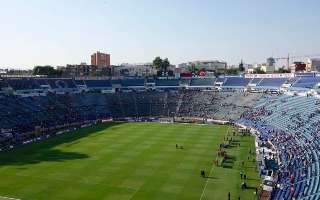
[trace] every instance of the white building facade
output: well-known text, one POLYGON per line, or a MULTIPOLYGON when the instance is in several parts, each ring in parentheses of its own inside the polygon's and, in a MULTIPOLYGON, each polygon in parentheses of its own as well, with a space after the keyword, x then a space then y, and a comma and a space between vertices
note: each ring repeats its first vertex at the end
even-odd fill
POLYGON ((227 70, 227 63, 223 61, 215 60, 204 60, 202 61, 193 61, 186 63, 179 64, 178 67, 182 69, 184 71, 189 71, 190 68, 194 67, 197 69, 205 69, 206 71, 213 72, 220 72, 225 70, 226 68, 227 70))
POLYGON ((306 66, 306 70, 309 71, 313 71, 320 72, 320 58, 309 58, 308 60, 307 58, 306 66))
POLYGON ((124 63, 119 66, 115 67, 115 69, 114 69, 116 74, 124 76, 148 76, 156 74, 157 70, 155 68, 152 63, 136 63, 132 64, 128 63, 124 63))

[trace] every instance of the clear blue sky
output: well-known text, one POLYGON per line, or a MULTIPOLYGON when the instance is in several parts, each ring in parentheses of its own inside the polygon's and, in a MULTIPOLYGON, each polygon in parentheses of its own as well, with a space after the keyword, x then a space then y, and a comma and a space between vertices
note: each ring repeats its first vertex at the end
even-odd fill
POLYGON ((124 62, 149 62, 156 56, 168 57, 170 61, 174 64, 197 59, 222 59, 232 64, 238 63, 242 58, 246 63, 259 62, 264 62, 267 56, 285 56, 288 52, 295 55, 320 54, 320 0, 171 0, 27 0, 0 0, 0 67, 26 67, 30 68, 35 65, 49 64, 54 66, 84 62, 89 63, 89 57, 92 52, 99 50, 111 53, 111 64, 118 64, 124 62))

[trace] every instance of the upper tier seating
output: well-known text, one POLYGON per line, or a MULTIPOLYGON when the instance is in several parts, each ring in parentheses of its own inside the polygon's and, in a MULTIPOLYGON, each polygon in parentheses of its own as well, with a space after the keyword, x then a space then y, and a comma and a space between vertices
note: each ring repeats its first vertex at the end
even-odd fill
POLYGON ((126 87, 130 87, 131 85, 131 87, 138 86, 144 86, 145 80, 143 79, 125 79, 121 80, 121 82, 122 86, 126 87))
POLYGON ((240 77, 228 77, 226 80, 226 81, 223 86, 234 87, 246 87, 251 80, 251 79, 244 78, 240 77))
POLYGON ((111 82, 109 81, 111 80, 84 80, 85 83, 88 88, 98 88, 96 89, 103 88, 111 88, 112 86, 111 82))
POLYGON ((215 79, 213 78, 192 78, 191 80, 191 84, 189 85, 194 86, 214 86, 215 79))
POLYGON ((253 84, 258 85, 262 80, 262 78, 253 78, 249 83, 249 84, 253 84))
POLYGON ((12 79, 7 79, 7 82, 9 86, 15 90, 28 90, 41 89, 39 84, 34 80, 36 79, 30 78, 10 78, 12 79))
POLYGON ((76 86, 73 80, 74 79, 65 79, 55 78, 51 78, 46 80, 52 89, 66 89, 68 88, 72 89, 76 88, 76 86))
POLYGON ((285 78, 265 78, 263 79, 259 82, 257 86, 264 87, 274 87, 278 88, 285 83, 287 79, 285 78))
POLYGON ((313 88, 316 84, 320 82, 320 78, 318 77, 297 77, 297 81, 292 85, 292 87, 301 88, 313 88))
POLYGON ((190 86, 191 82, 191 79, 189 78, 184 78, 180 79, 180 85, 183 85, 190 86))
POLYGON ((3 86, 8 85, 16 91, 23 90, 24 93, 31 90, 44 89, 52 89, 57 91, 70 90, 74 91, 79 87, 83 88, 84 87, 97 90, 102 89, 137 87, 141 87, 148 86, 146 87, 155 86, 161 88, 178 88, 186 86, 197 88, 201 88, 217 86, 221 86, 226 89, 233 88, 235 89, 240 88, 244 88, 248 86, 262 89, 278 89, 286 83, 290 90, 299 90, 315 88, 316 85, 320 83, 320 77, 302 76, 298 76, 290 78, 258 78, 230 77, 229 76, 216 78, 209 77, 191 78, 171 79, 167 78, 161 79, 163 78, 154 79, 156 78, 137 78, 115 79, 109 79, 103 80, 101 79, 75 80, 68 78, 4 78, 0 83, 3 86))
POLYGON ((220 82, 224 83, 226 79, 227 78, 222 77, 218 77, 215 82, 220 82))
POLYGON ((84 80, 76 80, 74 81, 77 86, 85 86, 86 85, 84 80))
POLYGON ((179 80, 177 79, 156 79, 156 86, 179 86, 179 80))
POLYGON ((5 80, 0 78, 0 91, 3 87, 4 88, 8 87, 8 84, 5 80))

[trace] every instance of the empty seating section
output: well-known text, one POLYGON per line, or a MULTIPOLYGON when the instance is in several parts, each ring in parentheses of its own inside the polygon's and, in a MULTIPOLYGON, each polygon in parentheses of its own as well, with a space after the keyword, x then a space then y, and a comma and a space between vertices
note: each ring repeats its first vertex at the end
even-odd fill
POLYGON ((320 78, 318 77, 299 77, 298 79, 297 77, 296 83, 295 81, 292 87, 301 88, 313 88, 316 84, 320 82, 320 78))
POLYGON ((214 86, 215 79, 213 78, 192 78, 191 80, 191 84, 189 85, 194 86, 214 86))
POLYGON ((262 78, 254 78, 248 83, 251 84, 256 85, 260 83, 262 80, 262 78))
POLYGON ((216 79, 216 82, 220 82, 224 83, 225 79, 226 78, 222 78, 220 77, 216 79))
POLYGON ((148 83, 155 83, 155 79, 151 78, 147 78, 146 81, 148 83))
POLYGON ((50 86, 50 85, 47 80, 46 78, 38 78, 34 80, 41 86, 50 86))
POLYGON ((8 86, 12 88, 12 89, 16 91, 36 90, 43 89, 45 85, 46 86, 48 86, 44 88, 49 89, 76 89, 76 85, 73 79, 65 78, 8 78, 1 80, 4 85, 4 86, 8 86))
POLYGON ((75 84, 78 86, 85 86, 86 85, 84 80, 75 80, 75 84))
POLYGON ((273 87, 278 88, 285 83, 287 79, 285 78, 265 78, 263 79, 259 82, 257 86, 264 87, 273 87))
POLYGON ((180 79, 180 85, 189 86, 190 86, 191 82, 191 79, 189 78, 184 78, 180 79))
POLYGON ((167 87, 174 86, 179 86, 179 80, 177 79, 156 79, 155 84, 156 82, 156 86, 169 86, 167 87))
POLYGON ((111 82, 109 81, 111 80, 84 80, 85 83, 88 88, 94 88, 98 89, 103 88, 111 88, 112 86, 111 82))
POLYGON ((131 87, 129 86, 133 87, 140 86, 144 86, 145 80, 143 79, 124 79, 120 81, 122 82, 121 83, 123 87, 131 87))
POLYGON ((15 90, 27 90, 40 89, 40 85, 34 80, 36 79, 30 78, 15 78, 13 79, 7 79, 7 82, 9 86, 15 90))
POLYGON ((3 87, 4 88, 8 87, 8 84, 5 80, 0 78, 0 91, 3 87))
POLYGON ((112 79, 111 82, 112 85, 121 85, 121 80, 119 79, 112 79))
POLYGON ((280 96, 268 96, 260 100, 253 109, 245 112, 239 122, 253 127, 260 131, 260 139, 271 141, 278 151, 281 162, 278 174, 278 183, 281 187, 277 189, 274 194, 274 199, 317 199, 320 193, 320 143, 318 139, 320 135, 320 99, 309 96, 291 96, 284 95, 280 96))
POLYGON ((73 80, 74 79, 67 79, 53 78, 49 78, 47 79, 46 80, 46 81, 49 85, 51 88, 52 89, 66 89, 70 88, 68 89, 76 88, 76 86, 73 80))
POLYGON ((314 88, 320 81, 320 77, 299 76, 290 78, 256 78, 232 77, 225 77, 213 78, 208 77, 194 78, 168 79, 141 78, 111 79, 98 80, 94 79, 84 80, 75 80, 67 78, 5 78, 0 81, 0 87, 9 86, 15 90, 20 90, 49 89, 57 90, 60 89, 75 89, 79 87, 86 87, 90 89, 107 89, 114 88, 143 87, 146 85, 150 86, 151 83, 154 83, 156 87, 163 88, 167 87, 176 88, 188 86, 195 87, 202 87, 221 86, 227 88, 243 88, 248 86, 266 89, 279 89, 284 84, 290 84, 293 90, 301 88, 307 89, 314 88))
POLYGON ((246 87, 251 80, 251 79, 244 78, 240 77, 228 77, 225 82, 223 86, 234 87, 246 87))
POLYGON ((72 88, 72 89, 76 88, 76 85, 74 81, 72 80, 74 79, 62 79, 62 82, 63 80, 66 84, 68 88, 72 88))
POLYGON ((286 84, 291 84, 291 85, 296 82, 299 78, 300 77, 290 77, 292 78, 288 78, 285 83, 286 84))

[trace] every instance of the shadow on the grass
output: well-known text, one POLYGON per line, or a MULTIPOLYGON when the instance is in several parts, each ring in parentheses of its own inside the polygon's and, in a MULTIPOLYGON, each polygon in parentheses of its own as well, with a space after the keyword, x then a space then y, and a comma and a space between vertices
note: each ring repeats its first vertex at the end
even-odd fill
POLYGON ((84 159, 89 158, 89 156, 85 154, 76 152, 70 152, 62 151, 58 149, 53 149, 57 146, 63 144, 68 144, 71 146, 77 143, 76 141, 80 139, 103 130, 117 126, 124 123, 112 123, 108 124, 102 124, 91 127, 84 128, 79 130, 75 132, 66 133, 61 135, 50 138, 50 139, 27 145, 18 148, 12 151, 8 152, 4 152, 0 154, 0 166, 20 166, 30 164, 37 164, 43 162, 61 162, 69 160, 84 159))
POLYGON ((225 168, 233 168, 234 166, 234 164, 237 159, 235 156, 229 155, 227 157, 222 164, 222 167, 225 168))
POLYGON ((247 188, 245 189, 250 190, 255 190, 257 188, 252 186, 247 186, 247 188))
MULTIPOLYGON (((59 150, 51 149, 46 149, 48 150, 43 150, 39 153, 33 153, 26 155, 16 156, 4 159, 5 158, 0 158, 0 166, 11 165, 20 165, 33 164, 37 164, 43 162, 62 162, 67 160, 84 159, 89 157, 88 155, 80 153, 72 152, 64 152, 59 150)), ((10 155, 15 154, 10 152, 8 154, 10 155)))
POLYGON ((255 178, 248 178, 245 180, 259 180, 261 179, 255 178))

